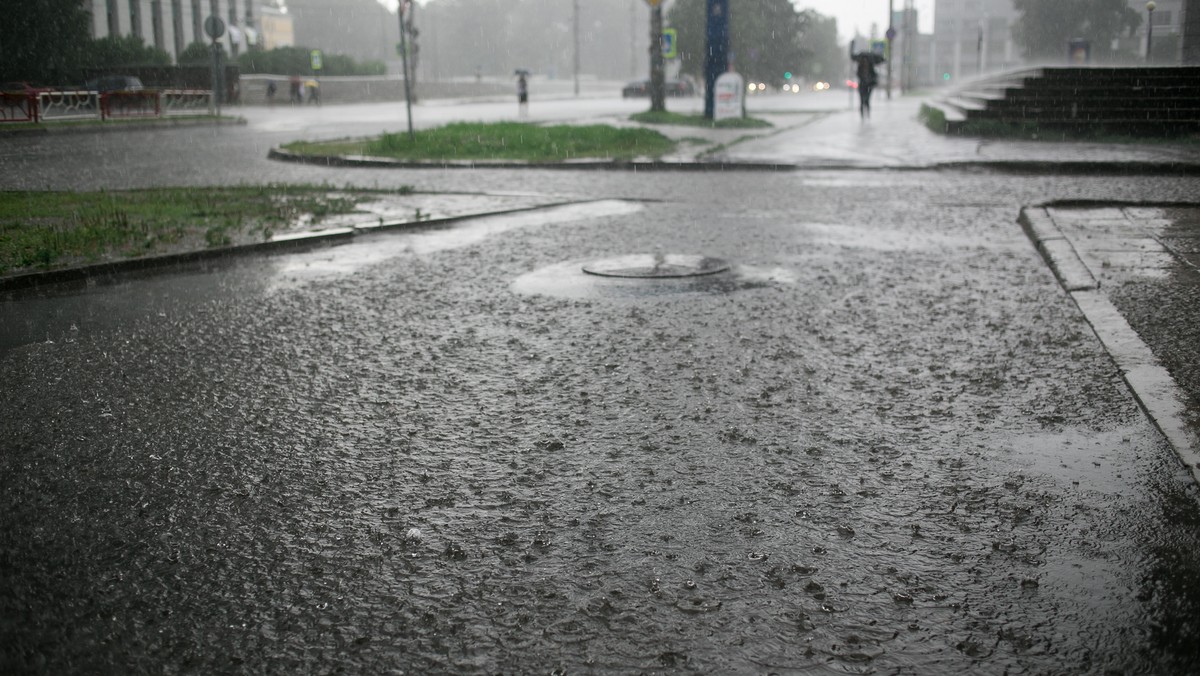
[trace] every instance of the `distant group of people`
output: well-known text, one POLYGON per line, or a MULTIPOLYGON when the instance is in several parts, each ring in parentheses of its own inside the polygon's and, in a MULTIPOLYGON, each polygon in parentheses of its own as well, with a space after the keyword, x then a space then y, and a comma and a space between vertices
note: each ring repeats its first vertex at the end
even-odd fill
MULTIPOLYGON (((306 97, 309 104, 320 104, 319 83, 316 79, 302 80, 297 74, 289 78, 289 103, 293 105, 305 103, 306 97)), ((278 89, 275 80, 269 80, 266 89, 266 96, 269 105, 274 105, 278 89)))

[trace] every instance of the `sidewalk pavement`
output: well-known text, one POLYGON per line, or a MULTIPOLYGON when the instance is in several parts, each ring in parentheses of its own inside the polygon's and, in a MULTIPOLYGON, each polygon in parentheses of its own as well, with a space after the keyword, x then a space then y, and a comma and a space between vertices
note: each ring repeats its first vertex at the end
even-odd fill
POLYGON ((1155 140, 1137 143, 1053 142, 971 138, 938 134, 925 127, 918 117, 922 100, 915 97, 878 98, 869 119, 863 119, 831 97, 823 103, 828 113, 812 117, 788 116, 786 106, 797 99, 782 97, 754 99, 748 104, 751 115, 773 122, 779 131, 733 145, 705 159, 713 161, 789 165, 801 168, 919 169, 960 167, 964 165, 1021 170, 1082 170, 1125 167, 1131 170, 1181 170, 1200 173, 1200 144, 1187 145, 1155 140))
POLYGON ((1200 335, 1196 331, 1200 318, 1200 205, 1132 206, 1090 203, 1065 203, 1024 209, 1020 218, 1023 227, 1110 354, 1137 399, 1200 484, 1200 335))
MULTIPOLYGON (((1195 329, 1200 323, 1200 203, 1170 205, 1054 202, 1046 205, 1026 205, 1020 219, 1034 246, 1038 248, 1118 366, 1137 399, 1200 484, 1200 336, 1195 329)), ((848 111, 827 113, 790 126, 782 115, 765 111, 753 113, 776 124, 778 132, 733 145, 706 159, 719 162, 787 165, 798 169, 972 169, 1086 175, 1090 173, 1193 175, 1200 173, 1200 145, 1152 141, 1137 143, 1053 142, 998 140, 941 135, 928 129, 917 119, 921 101, 915 97, 877 101, 869 120, 848 111)))

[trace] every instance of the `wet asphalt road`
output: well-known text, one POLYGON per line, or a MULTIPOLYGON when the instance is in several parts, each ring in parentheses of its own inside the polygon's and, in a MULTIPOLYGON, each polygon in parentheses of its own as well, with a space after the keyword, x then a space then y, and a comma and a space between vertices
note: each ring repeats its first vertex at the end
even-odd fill
MULTIPOLYGON (((1133 400, 1103 349, 1015 222, 1020 205, 1051 199, 1188 200, 1195 179, 1119 177, 1017 177, 978 173, 871 171, 719 174, 333 170, 267 163, 263 135, 241 128, 208 145, 206 133, 153 132, 135 149, 111 145, 122 136, 3 141, 4 159, 28 158, 5 187, 104 187, 276 180, 555 194, 601 200, 547 212, 357 240, 349 245, 97 286, 61 306, 81 316, 76 328, 0 354, 0 672, 691 673, 1187 673, 1200 665, 1196 620, 1200 615, 1200 535, 1194 485, 1133 400), (728 275, 647 282, 586 277, 578 267, 588 260, 652 250, 722 256, 736 265, 728 275)), ((3 321, 20 320, 31 304, 4 302, 3 321)))

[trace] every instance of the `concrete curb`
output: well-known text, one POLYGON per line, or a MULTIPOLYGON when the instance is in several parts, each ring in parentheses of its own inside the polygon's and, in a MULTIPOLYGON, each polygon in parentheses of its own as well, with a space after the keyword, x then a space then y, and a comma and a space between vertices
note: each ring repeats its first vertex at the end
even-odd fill
POLYGON ((1188 423, 1188 411, 1194 407, 1189 397, 1111 302, 1100 290, 1100 285, 1046 209, 1040 206, 1023 208, 1018 220, 1029 238, 1051 267, 1060 283, 1070 296, 1117 367, 1138 404, 1167 441, 1188 471, 1196 484, 1200 486, 1200 433, 1188 423))
POLYGON ((1068 174, 1091 175, 1200 175, 1200 163, 1162 162, 1118 162, 976 161, 905 165, 871 165, 822 162, 810 165, 783 163, 740 162, 736 161, 587 160, 546 163, 510 161, 409 161, 367 156, 325 156, 300 154, 273 147, 268 154, 268 160, 334 167, 401 169, 541 169, 545 170, 722 172, 739 171, 820 171, 869 170, 906 171, 979 170, 1026 175, 1059 175, 1068 174))
POLYGON ((294 153, 273 147, 268 154, 268 159, 279 161, 322 166, 397 169, 529 169, 580 170, 684 171, 788 171, 800 168, 794 165, 769 163, 704 162, 644 160, 586 160, 551 163, 473 160, 469 161, 411 161, 365 156, 322 156, 294 153))
POLYGON ((0 138, 7 138, 25 136, 85 134, 94 133, 110 133, 128 131, 142 131, 158 129, 174 129, 194 127, 223 126, 245 126, 249 122, 242 117, 234 118, 223 117, 219 119, 188 119, 174 120, 170 118, 161 118, 154 121, 106 123, 58 126, 51 124, 35 128, 7 129, 0 127, 0 138))
POLYGON ((85 265, 41 272, 24 273, 0 278, 0 293, 11 294, 44 286, 85 282, 98 278, 118 276, 239 256, 270 253, 346 243, 358 236, 405 228, 425 228, 446 225, 469 219, 506 215, 583 203, 590 200, 556 202, 533 206, 483 212, 416 221, 371 222, 356 226, 317 231, 282 234, 269 241, 85 265))

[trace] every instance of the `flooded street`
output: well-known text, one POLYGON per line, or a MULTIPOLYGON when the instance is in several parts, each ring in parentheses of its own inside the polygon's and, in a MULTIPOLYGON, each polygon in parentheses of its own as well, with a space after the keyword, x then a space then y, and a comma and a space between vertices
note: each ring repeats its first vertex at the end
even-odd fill
MULTIPOLYGON (((1187 673, 1200 665, 1196 620, 1200 615, 1200 515, 1191 478, 1133 398, 1103 347, 1016 222, 1020 206, 1050 199, 1188 199, 1195 179, 1164 177, 1051 177, 939 171, 678 173, 347 170, 246 161, 288 180, 549 196, 576 204, 357 238, 345 245, 238 260, 0 302, 0 321, 21 326, 0 354, 0 671, 268 673, 1187 673), (730 268, 700 277, 649 279, 587 275, 584 264, 640 253, 714 257, 730 268)), ((212 162, 186 181, 218 175, 212 162)), ((137 169, 134 185, 156 172, 137 169)))

